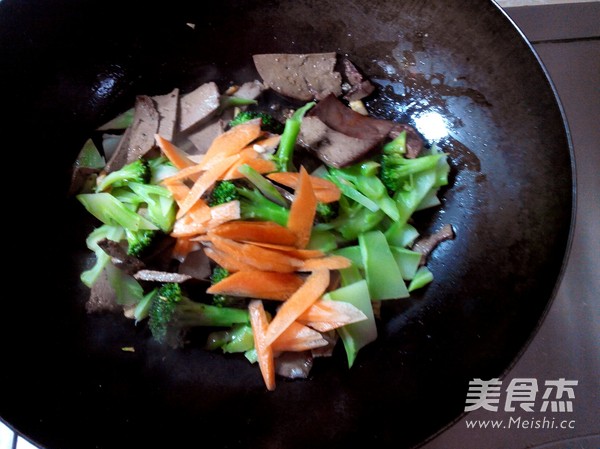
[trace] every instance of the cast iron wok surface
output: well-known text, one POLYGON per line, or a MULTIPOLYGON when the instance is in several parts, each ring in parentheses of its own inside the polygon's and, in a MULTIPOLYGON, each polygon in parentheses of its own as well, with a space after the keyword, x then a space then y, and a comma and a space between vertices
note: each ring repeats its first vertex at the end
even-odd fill
POLYGON ((4 278, 13 288, 4 293, 1 331, 0 417, 19 432, 48 449, 187 447, 238 448, 370 447, 399 449, 417 446, 463 414, 469 379, 502 377, 532 337, 552 298, 568 250, 573 208, 573 175, 569 134, 551 83, 526 40, 494 3, 485 1, 437 0, 310 0, 190 2, 159 2, 159 9, 140 3, 138 8, 116 2, 3 0, 0 6, 1 83, 4 117, 2 124, 4 166, 17 180, 5 185, 5 257, 10 267, 4 278), (93 224, 83 219, 82 208, 65 194, 70 165, 84 140, 95 127, 133 104, 134 95, 166 93, 176 86, 186 91, 204 81, 217 80, 222 86, 256 77, 251 61, 252 53, 336 51, 347 55, 379 84, 378 94, 367 103, 377 116, 410 122, 449 152, 453 172, 440 209, 418 216, 418 227, 429 232, 448 222, 455 227, 457 239, 440 245, 429 262, 436 280, 409 300, 385 302, 378 341, 363 350, 351 371, 339 350, 332 359, 318 360, 309 381, 278 381, 276 392, 266 392, 257 367, 238 357, 206 352, 196 347, 173 352, 153 344, 145 327, 115 315, 85 315, 86 290, 77 277, 89 260, 83 241, 93 224))

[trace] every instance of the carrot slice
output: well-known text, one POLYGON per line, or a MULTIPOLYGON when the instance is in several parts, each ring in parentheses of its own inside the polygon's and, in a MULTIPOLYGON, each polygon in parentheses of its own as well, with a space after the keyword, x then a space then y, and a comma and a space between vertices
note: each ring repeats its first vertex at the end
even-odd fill
POLYGON ((320 299, 307 309, 303 314, 298 317, 298 322, 305 324, 320 332, 326 332, 340 327, 349 324, 361 321, 366 320, 367 316, 359 309, 355 306, 347 302, 320 299))
POLYGON ((231 273, 239 271, 247 271, 254 270, 254 267, 245 264, 233 255, 216 249, 211 247, 204 247, 204 251, 207 257, 214 261, 218 265, 219 265, 227 270, 231 273))
POLYGON ((237 154, 255 140, 262 134, 260 127, 260 121, 249 121, 236 126, 221 134, 214 139, 203 158, 198 165, 202 170, 208 170, 213 166, 222 160, 232 155, 237 154))
POLYGON ((281 352, 286 351, 305 351, 325 346, 329 343, 322 335, 321 333, 305 325, 298 322, 293 322, 272 344, 273 351, 281 352))
POLYGON ((291 257, 303 260, 314 258, 319 258, 325 255, 322 251, 314 249, 299 249, 293 246, 274 244, 263 242, 251 242, 254 244, 262 247, 271 249, 282 252, 291 257))
POLYGON ((297 239, 296 246, 299 248, 305 248, 310 239, 314 218, 316 214, 317 201, 310 180, 310 176, 303 166, 300 169, 299 180, 290 209, 287 227, 296 235, 297 239))
POLYGON ((206 202, 201 199, 190 209, 186 215, 176 220, 174 224, 173 229, 170 235, 173 237, 188 237, 205 233, 207 229, 207 225, 211 218, 211 209, 206 202))
POLYGON ((315 302, 323 295, 329 285, 330 279, 330 274, 329 270, 316 270, 309 275, 303 285, 286 301, 280 307, 268 327, 266 337, 266 343, 271 344, 303 313, 315 302))
POLYGON ((225 223, 217 227, 210 232, 221 237, 241 241, 257 242, 284 245, 294 245, 296 237, 289 229, 274 222, 266 221, 255 221, 237 220, 239 221, 225 223))
POLYGON ((350 267, 353 263, 348 258, 341 256, 335 255, 317 258, 313 258, 305 260, 301 266, 297 268, 297 271, 313 271, 317 269, 337 270, 350 267))
POLYGON ((203 173, 194 184, 189 193, 181 205, 176 217, 182 217, 202 196, 229 168, 238 157, 237 155, 233 155, 222 160, 209 170, 203 173))
POLYGON ((173 198, 179 206, 182 204, 185 199, 185 197, 189 194, 190 188, 182 182, 172 182, 174 183, 163 184, 170 192, 173 198))
POLYGON ((269 160, 264 159, 260 157, 255 157, 257 158, 249 159, 244 161, 240 158, 232 167, 226 174, 222 179, 239 179, 245 176, 238 171, 238 166, 239 167, 245 164, 249 166, 259 173, 263 174, 272 172, 276 170, 276 166, 274 162, 269 160))
POLYGON ((207 293, 246 297, 261 299, 280 300, 282 301, 287 299, 303 284, 304 280, 302 277, 295 274, 252 270, 242 270, 231 274, 207 289, 207 293))
POLYGON ((227 253, 239 259, 243 263, 251 266, 258 270, 282 272, 291 272, 296 271, 297 267, 301 266, 303 262, 299 259, 293 258, 279 252, 271 250, 249 243, 242 243, 212 235, 208 235, 208 237, 215 248, 227 253))
POLYGON ((191 166, 195 164, 184 152, 169 141, 158 134, 155 134, 155 139, 158 145, 162 152, 176 168, 180 169, 180 170, 191 166))
POLYGON ((275 373, 275 365, 274 361, 273 350, 270 344, 266 342, 266 332, 269 326, 268 319, 261 300, 251 300, 248 306, 250 321, 253 333, 254 344, 257 356, 259 367, 267 390, 272 391, 276 388, 275 373))
MULTIPOLYGON (((340 189, 331 181, 316 176, 310 175, 310 181, 313 187, 316 197, 319 202, 327 203, 337 201, 340 199, 341 193, 340 189)), ((300 174, 296 172, 275 172, 267 174, 267 177, 273 181, 290 188, 296 189, 299 181, 300 174)))
POLYGON ((240 203, 236 200, 210 207, 210 220, 208 223, 208 228, 214 228, 231 221, 240 219, 241 215, 240 203))

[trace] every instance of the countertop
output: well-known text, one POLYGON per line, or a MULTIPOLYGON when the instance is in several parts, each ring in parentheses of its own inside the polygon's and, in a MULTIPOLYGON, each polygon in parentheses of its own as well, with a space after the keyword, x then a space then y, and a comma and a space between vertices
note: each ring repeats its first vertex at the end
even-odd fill
MULTIPOLYGON (((423 445, 420 449, 486 449, 542 447, 548 449, 600 449, 600 276, 600 173, 600 1, 558 2, 552 0, 528 1, 503 0, 499 3, 532 44, 556 89, 566 116, 573 144, 577 187, 575 224, 568 260, 554 298, 537 331, 519 358, 500 380, 505 393, 510 385, 522 387, 511 391, 523 394, 527 385, 538 384, 536 404, 549 403, 546 412, 531 413, 519 407, 523 402, 524 396, 514 402, 515 410, 501 406, 496 411, 480 408, 467 413, 423 445), (564 387, 562 398, 550 386, 559 384, 564 387), (552 402, 557 408, 552 411, 552 402)), ((33 445, 0 422, 0 449, 36 449, 33 445)))

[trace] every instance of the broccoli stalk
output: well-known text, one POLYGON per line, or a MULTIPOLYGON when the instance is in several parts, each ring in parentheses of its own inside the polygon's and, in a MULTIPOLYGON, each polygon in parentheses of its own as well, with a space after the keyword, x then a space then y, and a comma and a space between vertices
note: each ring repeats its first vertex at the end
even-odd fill
POLYGON ((118 226, 113 226, 105 224, 93 230, 86 239, 86 244, 89 249, 94 252, 96 260, 93 266, 87 270, 83 271, 80 276, 82 282, 87 286, 91 288, 101 274, 103 269, 110 263, 111 259, 110 257, 97 243, 106 238, 117 242, 122 239, 124 232, 122 228, 118 226))
POLYGON ((288 209, 269 200, 258 190, 237 185, 231 181, 227 180, 218 182, 215 186, 211 194, 208 205, 213 206, 236 200, 240 200, 241 219, 257 219, 267 221, 273 221, 283 226, 287 225, 289 213, 288 209))
POLYGON ((377 175, 377 164, 373 164, 373 160, 342 168, 338 168, 330 167, 328 178, 337 185, 339 186, 343 193, 374 212, 380 209, 392 220, 397 220, 399 217, 398 209, 394 201, 389 195, 386 187, 377 175))
POLYGON ((294 113, 290 118, 286 120, 283 133, 282 133, 278 149, 274 155, 274 160, 277 166, 278 171, 293 171, 294 167, 292 163, 293 154, 296 142, 301 126, 302 120, 307 111, 313 107, 316 103, 314 102, 309 102, 294 112, 294 113))
POLYGON ((444 157, 444 153, 438 153, 411 159, 407 159, 403 155, 398 153, 387 154, 383 153, 381 160, 381 164, 380 179, 389 191, 395 193, 407 186, 410 182, 411 176, 424 171, 436 168, 438 161, 444 157))
POLYGON ((172 283, 166 283, 161 286, 153 299, 148 312, 149 320, 149 327, 153 337, 159 342, 169 344, 173 346, 181 346, 183 335, 190 329, 194 327, 229 327, 238 323, 249 323, 248 310, 228 307, 222 307, 191 301, 182 291, 180 284, 172 283))
POLYGON ((157 227, 147 219, 143 217, 130 208, 114 196, 107 192, 101 192, 99 193, 93 193, 79 194, 76 197, 90 213, 103 223, 114 226, 119 226, 134 231, 142 229, 157 229, 157 227))
POLYGON ((110 187, 114 186, 115 187, 126 185, 130 182, 148 183, 150 181, 151 171, 148 161, 144 158, 140 158, 124 166, 120 169, 112 172, 100 179, 98 181, 96 192, 106 191, 110 187))

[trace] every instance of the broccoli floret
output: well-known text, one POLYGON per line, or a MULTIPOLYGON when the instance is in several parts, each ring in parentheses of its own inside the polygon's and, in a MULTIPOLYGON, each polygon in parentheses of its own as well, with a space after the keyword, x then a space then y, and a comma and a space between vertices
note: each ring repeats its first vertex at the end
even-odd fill
POLYGON ((176 347, 182 345, 182 338, 188 330, 194 327, 229 327, 237 323, 249 323, 249 316, 247 310, 229 307, 219 307, 194 301, 185 296, 179 283, 166 283, 161 286, 153 299, 148 313, 149 319, 149 328, 154 339, 162 343, 166 343, 176 347))
POLYGON ((307 111, 313 107, 316 103, 314 102, 309 102, 294 112, 294 113, 290 118, 286 120, 278 148, 273 157, 273 159, 277 166, 278 171, 293 171, 294 169, 292 162, 293 153, 301 126, 302 120, 307 111))
POLYGON ((240 200, 241 219, 257 219, 267 221, 273 221, 286 227, 289 214, 289 209, 273 202, 266 198, 258 189, 254 189, 238 185, 231 181, 225 180, 217 183, 211 193, 209 200, 209 205, 214 206, 235 200, 240 200))
MULTIPOLYGON (((213 269, 210 278, 211 285, 216 284, 225 278, 230 274, 228 270, 222 266, 216 265, 213 269)), ((223 307, 228 301, 226 295, 219 294, 215 294, 213 297, 213 304, 219 307, 223 307)))
POLYGON ((283 124, 276 119, 271 115, 267 113, 258 111, 240 111, 229 123, 229 127, 233 127, 246 122, 257 118, 261 118, 261 128, 262 130, 277 134, 281 134, 284 128, 283 124))
POLYGON ((397 153, 386 154, 384 153, 381 158, 381 167, 379 177, 390 193, 394 193, 402 189, 405 185, 410 180, 410 176, 415 174, 435 167, 438 162, 444 155, 442 154, 435 154, 409 159, 405 158, 403 154, 397 153))
POLYGON ((151 176, 151 170, 148 161, 144 158, 140 158, 122 167, 121 169, 111 172, 101 179, 99 179, 98 185, 96 191, 101 192, 106 190, 112 186, 116 187, 125 185, 130 182, 149 183, 151 176))
POLYGON ((134 231, 126 230, 126 237, 128 245, 127 254, 138 258, 142 256, 147 253, 148 249, 152 244, 155 240, 158 234, 157 230, 144 230, 134 231))
POLYGON ((316 212, 317 221, 324 223, 328 223, 335 218, 338 214, 338 203, 336 202, 332 203, 328 203, 318 202, 316 212))

